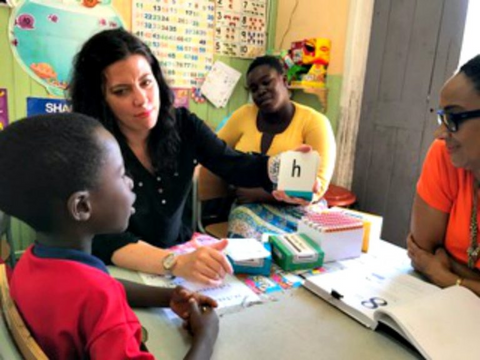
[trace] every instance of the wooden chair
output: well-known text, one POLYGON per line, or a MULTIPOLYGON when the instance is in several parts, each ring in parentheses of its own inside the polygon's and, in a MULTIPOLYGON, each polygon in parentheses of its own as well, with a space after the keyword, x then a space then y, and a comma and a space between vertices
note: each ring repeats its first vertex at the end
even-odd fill
POLYGON ((228 186, 222 179, 218 177, 202 166, 199 166, 194 177, 194 198, 193 202, 194 210, 194 219, 196 219, 196 225, 201 232, 211 235, 217 238, 224 238, 227 236, 228 228, 228 222, 221 222, 205 225, 203 224, 202 213, 202 205, 205 201, 223 198, 231 196, 228 186))
POLYGON ((14 302, 10 295, 9 285, 6 274, 6 268, 5 264, 0 264, 0 301, 3 314, 6 324, 18 348, 23 356, 27 360, 48 360, 48 358, 32 336, 16 307, 14 302))
POLYGON ((0 211, 0 259, 5 261, 9 264, 12 269, 15 264, 15 250, 10 226, 11 220, 10 216, 0 211))

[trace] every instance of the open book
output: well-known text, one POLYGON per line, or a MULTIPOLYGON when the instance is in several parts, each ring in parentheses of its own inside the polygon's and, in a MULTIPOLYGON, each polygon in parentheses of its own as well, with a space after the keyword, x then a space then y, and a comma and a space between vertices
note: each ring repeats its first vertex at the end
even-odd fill
POLYGON ((304 283, 305 287, 371 329, 375 329, 380 322, 390 327, 407 340, 427 359, 478 358, 478 354, 471 346, 476 343, 480 330, 480 322, 478 318, 480 311, 480 299, 468 289, 460 286, 454 286, 443 290, 407 274, 380 274, 370 270, 363 271, 358 268, 351 268, 330 273, 311 276, 304 283))

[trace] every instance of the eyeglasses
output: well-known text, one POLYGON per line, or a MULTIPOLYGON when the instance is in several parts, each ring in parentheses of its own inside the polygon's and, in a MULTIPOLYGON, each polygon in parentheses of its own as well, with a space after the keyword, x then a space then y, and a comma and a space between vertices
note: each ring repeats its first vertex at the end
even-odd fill
POLYGON ((478 110, 469 111, 457 113, 450 113, 446 112, 442 109, 437 111, 437 119, 439 125, 444 124, 449 132, 454 132, 458 131, 459 125, 465 121, 469 119, 476 118, 480 118, 480 109, 478 110))

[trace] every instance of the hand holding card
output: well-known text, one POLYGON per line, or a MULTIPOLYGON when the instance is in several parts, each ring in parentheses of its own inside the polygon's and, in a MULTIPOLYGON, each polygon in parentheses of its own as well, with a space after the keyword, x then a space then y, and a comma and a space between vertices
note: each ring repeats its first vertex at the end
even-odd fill
POLYGON ((303 199, 308 202, 312 200, 314 195, 314 189, 318 170, 320 163, 320 157, 316 151, 303 152, 295 151, 288 151, 280 154, 280 164, 278 178, 277 190, 282 191, 288 196, 290 197, 303 199))

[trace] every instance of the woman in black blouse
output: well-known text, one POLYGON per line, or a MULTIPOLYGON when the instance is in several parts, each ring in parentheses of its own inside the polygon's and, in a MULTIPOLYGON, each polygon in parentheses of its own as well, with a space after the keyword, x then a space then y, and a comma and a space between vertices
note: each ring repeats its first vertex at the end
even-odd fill
MULTIPOLYGON (((190 229, 182 224, 182 215, 191 184, 194 168, 198 162, 233 184, 245 187, 261 186, 268 190, 273 188, 267 171, 268 157, 257 155, 246 155, 232 150, 211 131, 198 117, 184 109, 174 109, 172 94, 162 74, 159 63, 145 44, 133 35, 121 28, 97 33, 85 43, 75 59, 70 93, 73 110, 97 118, 115 135, 121 146, 128 175, 132 177, 137 198, 135 205, 136 213, 131 217, 128 231, 120 235, 102 235, 95 238, 92 252, 107 263, 131 269, 160 274, 171 274, 214 285, 220 283, 225 274, 233 270, 222 252, 228 242, 224 240, 210 247, 203 247, 190 254, 176 256, 166 248, 189 240, 192 234, 190 229)), ((274 191, 274 195, 286 201, 300 203, 299 199, 285 198, 285 194, 274 191)))

